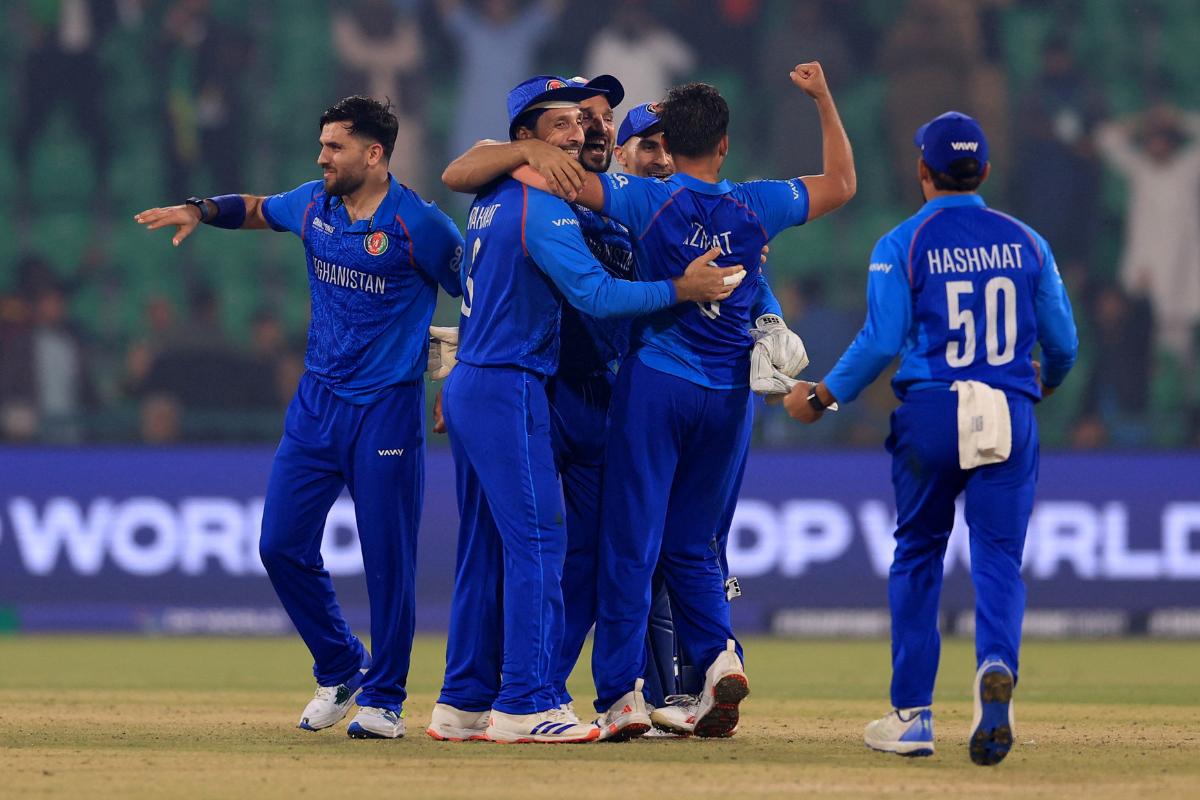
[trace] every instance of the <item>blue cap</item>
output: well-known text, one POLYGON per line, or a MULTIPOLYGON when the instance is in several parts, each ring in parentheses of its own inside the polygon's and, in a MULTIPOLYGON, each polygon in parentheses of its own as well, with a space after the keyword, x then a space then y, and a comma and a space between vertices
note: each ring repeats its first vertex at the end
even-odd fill
POLYGON ((658 103, 647 103, 636 106, 630 110, 621 124, 618 133, 616 142, 618 146, 623 146, 631 137, 644 135, 643 133, 661 122, 658 112, 658 103))
POLYGON ((567 80, 570 86, 598 89, 604 92, 611 108, 615 108, 624 100, 625 92, 623 86, 615 76, 603 74, 589 80, 577 76, 567 80))
POLYGON ((921 150, 922 159, 936 172, 949 173, 951 163, 958 159, 970 157, 976 159, 979 165, 977 175, 981 173, 988 161, 988 145, 983 130, 976 120, 960 112, 950 111, 935 118, 918 129, 914 138, 915 145, 921 150))
POLYGON ((517 85, 507 94, 507 107, 509 119, 509 135, 511 139, 515 134, 515 122, 524 112, 542 104, 558 104, 558 107, 565 107, 589 98, 606 93, 603 88, 575 85, 560 77, 548 75, 541 75, 529 79, 517 85))

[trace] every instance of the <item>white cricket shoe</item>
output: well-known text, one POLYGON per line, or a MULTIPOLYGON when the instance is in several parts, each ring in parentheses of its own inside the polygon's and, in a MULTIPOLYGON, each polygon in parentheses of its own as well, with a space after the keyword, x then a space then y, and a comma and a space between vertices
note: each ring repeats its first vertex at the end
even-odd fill
POLYGON ((650 714, 652 725, 656 731, 686 737, 692 735, 694 731, 696 716, 700 703, 699 695, 678 694, 666 696, 664 706, 654 708, 650 714))
POLYGON ((487 741, 486 731, 488 726, 490 710, 475 712, 461 710, 447 704, 437 703, 434 708, 429 725, 426 730, 427 735, 436 740, 456 742, 471 741, 487 741))
POLYGON ((570 721, 559 706, 545 711, 524 715, 514 715, 492 710, 489 715, 489 723, 485 732, 487 740, 502 743, 578 743, 596 740, 600 735, 600 729, 596 725, 570 721))
POLYGON ((1015 680, 1011 670, 1002 660, 988 657, 978 669, 974 684, 974 715, 969 742, 969 754, 973 763, 983 766, 991 766, 1000 763, 1012 749, 1014 720, 1012 698, 1015 680))
POLYGON ((741 661, 737 654, 735 640, 729 639, 725 651, 721 652, 705 672, 705 681, 696 711, 692 731, 697 737, 720 738, 731 736, 737 728, 740 720, 739 703, 749 695, 748 680, 741 661))
POLYGON ((644 679, 638 678, 632 691, 628 692, 616 701, 597 721, 601 731, 600 736, 602 740, 615 742, 624 741, 639 737, 651 729, 651 721, 643 693, 644 679))
POLYGON ((361 739, 391 739, 402 738, 406 732, 406 728, 404 720, 400 714, 392 710, 373 707, 361 707, 348 727, 347 733, 350 738, 361 739))
POLYGON ((302 730, 316 731, 331 727, 345 717, 360 691, 359 687, 362 679, 361 674, 357 674, 350 682, 334 686, 319 686, 312 700, 306 705, 298 725, 302 730))
POLYGON ((931 709, 927 707, 896 709, 887 715, 870 723, 865 727, 864 740, 867 746, 874 750, 914 757, 934 755, 933 717, 931 709))
POLYGON ((581 719, 578 716, 573 705, 573 701, 560 704, 559 709, 563 716, 565 721, 569 721, 579 724, 583 724, 581 719))

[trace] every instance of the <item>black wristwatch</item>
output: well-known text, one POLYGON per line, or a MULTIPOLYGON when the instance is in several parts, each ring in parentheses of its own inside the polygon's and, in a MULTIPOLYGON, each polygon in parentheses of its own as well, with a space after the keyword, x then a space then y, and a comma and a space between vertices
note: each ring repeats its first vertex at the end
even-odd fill
POLYGON ((828 406, 822 402, 817 393, 817 387, 815 384, 807 397, 807 400, 811 408, 818 413, 822 413, 828 406))
POLYGON ((185 199, 185 204, 196 207, 200 213, 200 222, 203 223, 207 221, 208 215, 206 203, 206 200, 198 197, 193 196, 185 199))

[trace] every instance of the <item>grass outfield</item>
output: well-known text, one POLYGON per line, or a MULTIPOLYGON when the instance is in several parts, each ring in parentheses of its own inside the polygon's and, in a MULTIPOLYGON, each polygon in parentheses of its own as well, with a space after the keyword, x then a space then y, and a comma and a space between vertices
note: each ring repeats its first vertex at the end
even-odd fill
MULTIPOLYGON (((753 695, 745 702, 741 731, 731 740, 643 740, 621 744, 503 746, 485 743, 441 744, 422 735, 441 677, 443 640, 427 637, 416 642, 407 714, 409 737, 400 741, 353 741, 344 736, 345 723, 315 735, 292 727, 312 688, 305 651, 297 639, 170 639, 0 636, 0 797, 306 797, 517 798, 701 797, 900 796, 967 797, 993 791, 1016 797, 1200 797, 1200 644, 1155 642, 1029 643, 1017 696, 1017 744, 1005 763, 991 769, 972 766, 966 753, 973 657, 968 643, 946 642, 936 708, 937 755, 913 760, 869 752, 861 742, 862 725, 885 710, 889 652, 885 642, 810 642, 758 639, 745 642, 753 695)), ((576 673, 573 691, 590 698, 588 675, 576 673)))

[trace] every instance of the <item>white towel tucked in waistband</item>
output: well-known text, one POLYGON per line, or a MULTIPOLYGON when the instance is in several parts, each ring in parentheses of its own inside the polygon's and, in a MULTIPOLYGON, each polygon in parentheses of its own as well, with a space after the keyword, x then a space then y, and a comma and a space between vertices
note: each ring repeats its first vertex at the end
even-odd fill
POLYGON ((966 469, 1005 461, 1011 453, 1012 441, 1011 419, 1008 403, 1004 392, 977 381, 955 381, 950 390, 958 392, 958 439, 960 467, 966 469))

